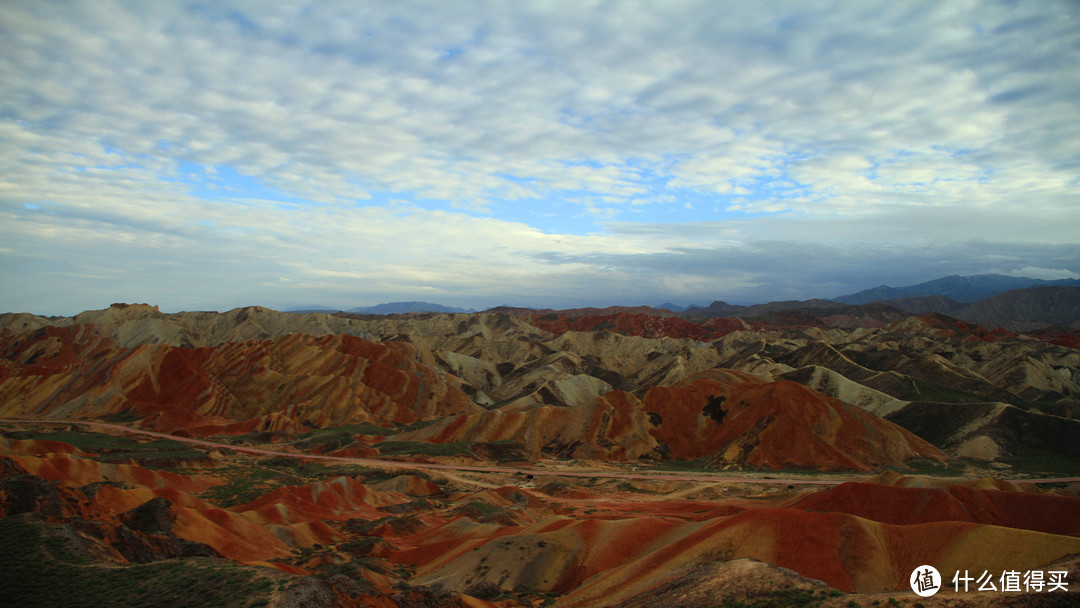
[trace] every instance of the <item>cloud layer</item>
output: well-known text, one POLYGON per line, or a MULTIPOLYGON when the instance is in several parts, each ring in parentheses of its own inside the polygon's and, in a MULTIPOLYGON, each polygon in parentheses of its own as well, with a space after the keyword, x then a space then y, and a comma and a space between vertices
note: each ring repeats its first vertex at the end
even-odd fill
POLYGON ((604 3, 205 3, 78 2, 8 4, 0 13, 0 309, 66 314, 116 301, 153 301, 168 309, 316 303, 346 307, 413 298, 480 307, 498 304, 565 305, 828 297, 883 283, 898 285, 953 274, 997 272, 1059 277, 1080 275, 1080 71, 1080 11, 1074 2, 604 3))

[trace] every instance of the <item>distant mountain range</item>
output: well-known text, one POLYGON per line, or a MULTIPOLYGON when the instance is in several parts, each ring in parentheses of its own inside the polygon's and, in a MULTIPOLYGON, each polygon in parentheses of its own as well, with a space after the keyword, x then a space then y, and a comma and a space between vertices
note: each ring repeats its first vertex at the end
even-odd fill
POLYGON ((365 307, 358 307, 350 309, 346 312, 358 314, 396 314, 429 312, 442 313, 467 313, 476 312, 472 309, 466 309, 419 301, 406 301, 402 302, 396 302, 386 303, 365 307))
POLYGON ((1044 285, 1006 291, 972 303, 960 303, 941 296, 930 296, 923 298, 907 298, 883 303, 914 314, 924 314, 928 312, 938 312, 965 321, 988 327, 998 326, 1015 331, 1025 331, 1053 326, 1080 326, 1080 287, 1069 285, 1044 285))
MULTIPOLYGON (((584 308, 559 310, 501 306, 486 310, 518 316, 557 312, 571 317, 631 312, 653 315, 673 315, 689 319, 732 318, 751 319, 783 314, 789 317, 793 314, 813 318, 846 316, 853 319, 874 317, 892 323, 896 313, 916 314, 938 313, 990 327, 999 326, 1015 331, 1024 331, 1052 326, 1080 326, 1080 279, 1047 280, 992 274, 968 276, 949 276, 914 285, 895 287, 884 285, 831 299, 772 302, 747 306, 715 301, 707 306, 684 306, 668 303, 655 307, 630 307, 584 308)), ((477 311, 421 301, 403 301, 353 308, 343 311, 350 314, 381 315, 419 313, 471 313, 477 311)), ((339 312, 335 309, 320 306, 292 308, 286 312, 339 312)))
MULTIPOLYGON (((419 301, 406 301, 400 302, 381 303, 373 306, 361 307, 355 307, 341 312, 356 314, 373 314, 378 315, 433 312, 438 313, 470 313, 476 311, 472 309, 466 309, 419 301)), ((339 312, 339 309, 317 306, 293 308, 285 312, 303 313, 312 312, 339 312)))
POLYGON ((717 301, 706 307, 693 307, 678 315, 688 319, 733 318, 799 323, 799 317, 805 322, 827 319, 832 323, 841 318, 849 319, 848 323, 858 325, 872 318, 885 323, 897 320, 897 315, 938 313, 989 328, 1000 327, 1013 331, 1028 331, 1052 327, 1080 327, 1080 286, 1062 285, 1044 285, 1006 291, 975 302, 966 303, 941 295, 884 300, 861 304, 847 304, 825 300, 791 301, 748 306, 733 305, 717 301))
POLYGON ((966 303, 976 302, 1007 291, 1038 286, 1080 286, 1080 280, 1074 279, 1048 280, 992 274, 967 276, 949 276, 918 284, 895 288, 883 285, 852 294, 836 297, 833 301, 846 304, 865 304, 877 301, 887 301, 934 296, 944 296, 957 302, 966 303))

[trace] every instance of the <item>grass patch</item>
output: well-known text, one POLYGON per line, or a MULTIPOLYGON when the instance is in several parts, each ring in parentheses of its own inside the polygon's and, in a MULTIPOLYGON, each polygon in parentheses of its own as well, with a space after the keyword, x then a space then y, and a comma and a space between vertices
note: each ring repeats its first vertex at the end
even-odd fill
POLYGON ((648 464, 640 463, 650 470, 688 472, 708 472, 716 470, 703 457, 702 459, 686 460, 671 460, 648 464))
POLYGON ((1080 476, 1080 460, 1057 452, 1038 448, 1022 447, 1016 449, 1016 454, 998 457, 997 461, 1011 466, 1015 472, 1021 472, 1039 476, 1058 477, 1071 477, 1080 476))
POLYGON ((939 477, 956 477, 964 474, 968 461, 965 459, 956 460, 948 462, 941 462, 929 459, 918 458, 907 461, 904 466, 899 467, 895 466, 886 467, 886 470, 892 470, 905 475, 913 475, 939 477))
POLYGON ((385 441, 375 446, 383 456, 450 456, 471 455, 467 442, 434 443, 405 441, 385 441))
POLYGON ((105 608, 140 607, 184 608, 236 606, 246 608, 268 605, 274 583, 255 569, 218 560, 197 558, 125 565, 92 563, 74 547, 73 536, 64 526, 44 524, 28 515, 0 518, 0 536, 5 547, 0 553, 0 605, 30 608, 63 606, 105 608))
POLYGON ((294 446, 303 449, 309 449, 320 447, 330 450, 338 449, 352 443, 356 435, 375 436, 387 436, 399 432, 393 429, 378 426, 371 423, 360 423, 358 424, 347 425, 314 430, 300 436, 293 442, 294 446))
POLYGON ((359 465, 338 464, 332 465, 312 461, 300 460, 299 464, 293 469, 297 475, 309 480, 320 480, 343 476, 350 477, 363 478, 365 483, 371 483, 371 479, 380 480, 385 479, 385 474, 378 470, 369 468, 359 465))
POLYGON ((232 445, 253 445, 259 443, 261 438, 267 433, 255 432, 248 433, 233 435, 217 435, 206 438, 209 440, 218 443, 232 445))
POLYGON ((307 480, 294 473, 281 471, 259 465, 219 468, 214 473, 228 479, 228 483, 210 488, 200 493, 200 497, 222 508, 227 508, 248 503, 281 486, 303 484, 307 480))
POLYGON ((203 460, 207 458, 205 454, 187 444, 169 439, 155 439, 148 441, 140 441, 127 437, 78 430, 48 431, 17 431, 7 432, 3 435, 12 439, 22 439, 56 441, 71 445, 81 450, 95 455, 98 461, 113 463, 122 463, 133 460, 149 468, 164 468, 179 460, 203 460))
MULTIPOLYGON (((222 508, 226 508, 251 502, 265 494, 285 485, 300 485, 340 477, 360 478, 364 484, 376 483, 393 477, 383 471, 357 465, 342 464, 330 465, 289 457, 275 457, 252 463, 216 468, 214 474, 228 479, 227 484, 211 487, 198 495, 222 508)), ((427 475, 416 473, 426 479, 427 475)))
POLYGON ((104 450, 128 448, 136 442, 130 438, 98 433, 74 430, 54 431, 42 431, 29 430, 25 431, 14 431, 4 432, 3 435, 11 439, 28 440, 43 440, 63 442, 88 452, 99 452, 104 450))
POLYGON ((109 415, 103 418, 104 422, 119 424, 134 422, 142 419, 144 417, 134 410, 129 409, 113 414, 109 415))

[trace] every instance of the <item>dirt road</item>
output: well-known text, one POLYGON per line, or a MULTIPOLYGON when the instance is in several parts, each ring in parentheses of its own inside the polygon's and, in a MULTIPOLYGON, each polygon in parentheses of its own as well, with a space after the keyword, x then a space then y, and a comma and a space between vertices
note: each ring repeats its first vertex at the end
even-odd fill
MULTIPOLYGON (((675 472, 653 471, 624 473, 620 472, 531 468, 527 469, 489 466, 451 465, 447 464, 406 462, 389 460, 342 457, 271 450, 246 446, 239 446, 133 428, 121 425, 96 421, 15 419, 0 419, 0 424, 30 424, 75 425, 157 438, 162 438, 211 449, 225 449, 237 452, 268 456, 282 456, 308 460, 337 462, 371 467, 407 470, 445 470, 461 472, 493 473, 539 477, 564 477, 618 479, 648 481, 694 481, 698 482, 833 486, 846 482, 870 479, 872 475, 846 474, 812 478, 775 477, 769 476, 753 477, 749 476, 701 473, 690 474, 675 472)), ((1080 477, 1044 479, 1019 479, 1009 480, 1018 483, 1060 483, 1080 482, 1080 477)))

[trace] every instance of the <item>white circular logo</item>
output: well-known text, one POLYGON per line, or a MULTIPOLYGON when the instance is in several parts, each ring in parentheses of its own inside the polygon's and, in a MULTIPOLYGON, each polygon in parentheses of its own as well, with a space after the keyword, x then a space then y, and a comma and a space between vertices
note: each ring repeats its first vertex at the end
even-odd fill
POLYGON ((916 594, 922 597, 930 597, 937 593, 940 589, 942 581, 938 570, 931 566, 927 565, 923 565, 916 568, 912 573, 909 580, 911 588, 916 594))

